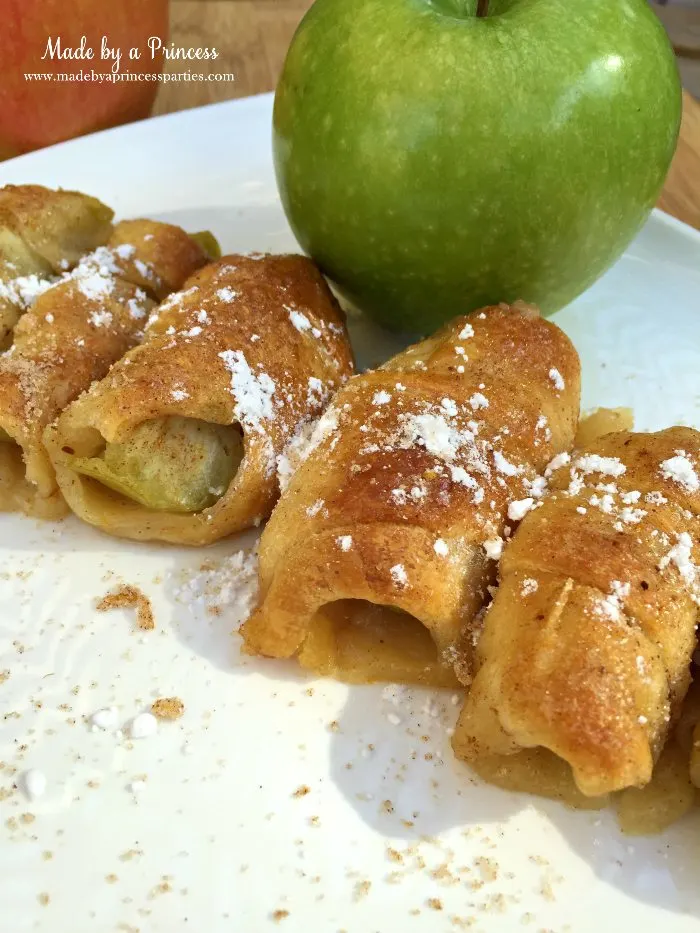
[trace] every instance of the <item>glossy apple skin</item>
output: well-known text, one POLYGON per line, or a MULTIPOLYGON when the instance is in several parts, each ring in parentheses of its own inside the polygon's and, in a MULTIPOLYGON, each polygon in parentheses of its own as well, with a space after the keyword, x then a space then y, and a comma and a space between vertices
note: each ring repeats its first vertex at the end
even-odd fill
POLYGON ((112 63, 99 59, 101 38, 105 34, 111 47, 122 48, 121 70, 156 74, 163 70, 162 55, 152 61, 146 41, 156 35, 166 42, 168 30, 168 0, 2 0, 0 38, 0 159, 15 155, 91 132, 146 117, 150 113, 159 85, 157 81, 106 83, 25 81, 24 73, 91 71, 109 73, 112 63), (64 48, 79 47, 83 34, 95 51, 94 60, 42 60, 48 37, 60 38, 64 48), (131 46, 140 48, 142 55, 138 61, 127 61, 131 46))
POLYGON ((276 93, 273 136, 277 179, 286 214, 300 243, 351 301, 390 328, 426 333, 453 316, 493 302, 526 299, 551 314, 585 290, 620 256, 647 218, 659 194, 675 149, 681 116, 681 92, 675 59, 665 32, 645 0, 492 0, 487 18, 476 18, 474 0, 316 0, 293 39, 276 93))

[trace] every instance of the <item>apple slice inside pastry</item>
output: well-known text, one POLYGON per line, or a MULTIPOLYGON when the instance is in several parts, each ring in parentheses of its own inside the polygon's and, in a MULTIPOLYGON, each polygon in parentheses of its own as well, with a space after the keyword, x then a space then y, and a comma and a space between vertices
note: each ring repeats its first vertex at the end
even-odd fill
POLYGON ((235 476, 243 456, 242 432, 235 426, 225 426, 172 415, 147 421, 135 427, 124 441, 107 443, 98 455, 86 457, 75 456, 71 458, 71 468, 147 508, 162 511, 189 513, 198 512, 213 505, 226 491, 235 476))

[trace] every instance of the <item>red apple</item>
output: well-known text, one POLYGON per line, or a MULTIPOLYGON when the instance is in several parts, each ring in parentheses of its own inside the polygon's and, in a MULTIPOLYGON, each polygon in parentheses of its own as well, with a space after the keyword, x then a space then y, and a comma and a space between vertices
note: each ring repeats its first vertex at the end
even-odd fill
POLYGON ((0 158, 5 158, 101 129, 143 118, 149 114, 159 86, 157 75, 162 71, 162 51, 152 57, 148 39, 157 36, 165 44, 168 26, 168 0, 111 0, 107 3, 96 0, 3 0, 0 36, 0 158), (140 80, 100 81, 79 80, 77 76, 82 72, 112 76, 114 58, 101 58, 103 37, 109 48, 121 52, 120 73, 132 72, 154 77, 140 80), (74 80, 25 79, 25 74, 50 74, 69 73, 74 80), (129 60, 130 48, 139 49, 140 58, 129 60))

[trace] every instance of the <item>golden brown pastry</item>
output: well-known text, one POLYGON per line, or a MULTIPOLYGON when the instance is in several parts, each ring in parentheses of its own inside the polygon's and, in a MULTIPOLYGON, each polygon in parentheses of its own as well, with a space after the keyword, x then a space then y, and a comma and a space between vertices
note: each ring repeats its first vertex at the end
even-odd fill
POLYGON ((354 378, 337 395, 298 457, 301 461, 260 540, 261 605, 242 630, 247 651, 276 658, 297 655, 302 666, 355 683, 387 680, 442 685, 456 684, 453 664, 465 682, 469 681, 472 628, 487 593, 508 526, 517 522, 542 492, 538 474, 555 454, 573 443, 579 408, 579 359, 566 335, 528 306, 499 306, 456 320, 432 337, 411 347, 375 371, 354 378))
POLYGON ((58 517, 68 511, 58 491, 54 470, 42 442, 43 431, 61 410, 95 380, 105 375, 110 366, 141 338, 147 315, 154 305, 150 296, 181 282, 207 260, 204 252, 181 228, 149 221, 132 221, 117 225, 108 247, 101 247, 88 256, 69 275, 39 297, 16 326, 13 346, 0 357, 0 510, 19 510, 47 518, 58 517), (128 229, 129 241, 124 243, 123 230, 128 229))
POLYGON ((678 427, 652 434, 615 433, 604 436, 585 449, 556 459, 549 469, 551 493, 525 518, 500 561, 501 583, 487 615, 478 648, 479 669, 452 740, 456 755, 478 766, 480 759, 512 755, 523 749, 546 748, 569 764, 579 791, 588 797, 648 784, 671 725, 678 717, 690 680, 690 661, 695 645, 700 579, 696 566, 700 528, 700 432, 678 427))
POLYGON ((125 537, 194 545, 206 544, 258 523, 268 515, 278 495, 276 461, 293 433, 320 414, 330 396, 352 372, 352 357, 342 313, 315 264, 302 256, 226 257, 200 271, 186 283, 185 289, 160 306, 149 322, 143 342, 115 366, 107 377, 69 407, 47 436, 62 491, 75 514, 109 533, 125 537))
POLYGON ((8 185, 0 189, 0 349, 7 345, 13 328, 21 315, 33 302, 64 271, 73 267, 84 254, 105 243, 111 231, 112 211, 95 198, 73 191, 53 190, 35 185, 8 185))

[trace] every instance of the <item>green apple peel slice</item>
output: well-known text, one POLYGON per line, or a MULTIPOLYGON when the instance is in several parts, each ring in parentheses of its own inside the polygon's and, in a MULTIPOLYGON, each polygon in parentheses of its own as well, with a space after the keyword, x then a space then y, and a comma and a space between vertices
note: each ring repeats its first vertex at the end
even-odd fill
POLYGON ((202 248, 211 261, 219 259, 222 255, 220 246, 214 234, 207 230, 190 234, 190 238, 202 248))
POLYGON ((69 464, 72 469, 99 482, 110 489, 149 509, 181 513, 196 513, 215 504, 226 491, 234 477, 243 457, 243 441, 238 427, 218 425, 195 419, 171 416, 151 420, 138 425, 125 441, 107 443, 101 454, 92 458, 70 457, 69 464))

